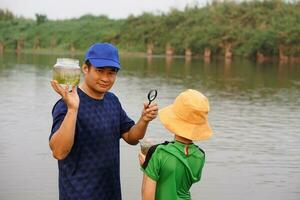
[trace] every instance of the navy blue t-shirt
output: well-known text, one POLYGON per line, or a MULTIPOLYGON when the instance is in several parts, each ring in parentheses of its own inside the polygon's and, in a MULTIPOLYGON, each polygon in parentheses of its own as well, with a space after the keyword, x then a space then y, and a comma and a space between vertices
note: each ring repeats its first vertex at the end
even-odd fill
MULTIPOLYGON (((107 92, 102 100, 97 100, 90 97, 78 88, 78 93, 80 101, 77 118, 75 134, 74 144, 70 152, 66 158, 58 161, 59 173, 59 200, 121 200, 120 174, 119 141, 123 133, 127 132, 134 125, 134 121, 130 119, 122 108, 118 99, 113 93, 107 92)), ((50 138, 60 126, 66 114, 67 110, 66 104, 61 98, 55 105, 52 111, 53 123, 50 138)))

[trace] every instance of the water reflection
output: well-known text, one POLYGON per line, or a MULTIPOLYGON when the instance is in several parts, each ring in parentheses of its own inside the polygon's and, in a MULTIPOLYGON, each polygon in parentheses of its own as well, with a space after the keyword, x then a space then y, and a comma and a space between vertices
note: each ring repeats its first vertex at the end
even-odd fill
POLYGON ((295 66, 285 65, 284 67, 277 63, 255 63, 245 60, 240 60, 227 62, 222 60, 212 61, 208 63, 202 60, 193 60, 194 62, 176 58, 169 57, 163 58, 155 58, 148 58, 146 66, 141 62, 145 59, 141 58, 139 62, 135 59, 127 58, 123 58, 123 68, 122 75, 127 76, 137 76, 141 78, 153 78, 158 79, 155 81, 163 82, 167 81, 176 84, 182 84, 187 87, 192 87, 198 89, 208 89, 222 93, 225 97, 232 93, 235 98, 243 98, 246 94, 250 98, 254 95, 256 98, 258 94, 257 91, 261 94, 262 98, 269 96, 275 95, 278 89, 290 89, 294 87, 298 87, 297 82, 299 79, 299 69, 295 66))

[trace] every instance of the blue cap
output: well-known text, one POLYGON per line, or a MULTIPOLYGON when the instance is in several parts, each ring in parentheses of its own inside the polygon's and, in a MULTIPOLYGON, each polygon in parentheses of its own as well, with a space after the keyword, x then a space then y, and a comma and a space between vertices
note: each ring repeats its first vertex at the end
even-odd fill
POLYGON ((93 66, 98 68, 101 67, 114 67, 120 69, 121 66, 120 65, 119 59, 118 50, 115 46, 109 43, 95 43, 88 49, 85 59, 89 61, 93 66))

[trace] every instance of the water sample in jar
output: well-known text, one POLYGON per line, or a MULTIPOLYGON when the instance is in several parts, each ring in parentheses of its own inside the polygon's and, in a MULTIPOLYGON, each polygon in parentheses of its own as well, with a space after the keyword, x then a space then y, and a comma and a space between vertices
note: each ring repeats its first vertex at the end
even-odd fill
POLYGON ((142 154, 146 155, 148 152, 151 146, 152 147, 155 143, 155 141, 153 139, 149 138, 144 138, 146 139, 142 139, 139 141, 142 154))
POLYGON ((57 62, 56 63, 53 67, 53 80, 56 80, 59 84, 72 85, 76 86, 78 85, 80 81, 80 77, 81 71, 79 64, 79 60, 75 59, 65 58, 57 58, 57 62))

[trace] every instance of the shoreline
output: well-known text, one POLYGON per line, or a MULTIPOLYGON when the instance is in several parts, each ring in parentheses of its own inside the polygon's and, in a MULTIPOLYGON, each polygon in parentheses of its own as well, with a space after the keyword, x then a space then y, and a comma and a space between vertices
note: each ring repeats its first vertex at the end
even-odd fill
MULTIPOLYGON (((165 59, 181 58, 186 60, 197 59, 202 59, 205 61, 223 60, 224 62, 229 63, 235 60, 235 59, 242 60, 246 60, 261 63, 267 62, 290 63, 300 63, 300 57, 291 57, 287 59, 282 60, 279 56, 267 56, 263 59, 258 59, 254 57, 234 56, 230 59, 224 58, 224 56, 218 55, 213 56, 207 58, 198 54, 188 56, 182 55, 178 55, 154 54, 150 55, 145 52, 135 52, 127 51, 120 49, 119 48, 119 52, 120 56, 138 57, 151 58, 167 58, 165 59)), ((6 49, 1 52, 0 51, 0 55, 6 52, 10 53, 23 54, 49 55, 70 55, 68 56, 84 55, 85 51, 80 50, 76 50, 72 51, 73 50, 55 49, 44 49, 40 48, 38 49, 23 49, 19 51, 17 51, 13 49, 6 49)))

